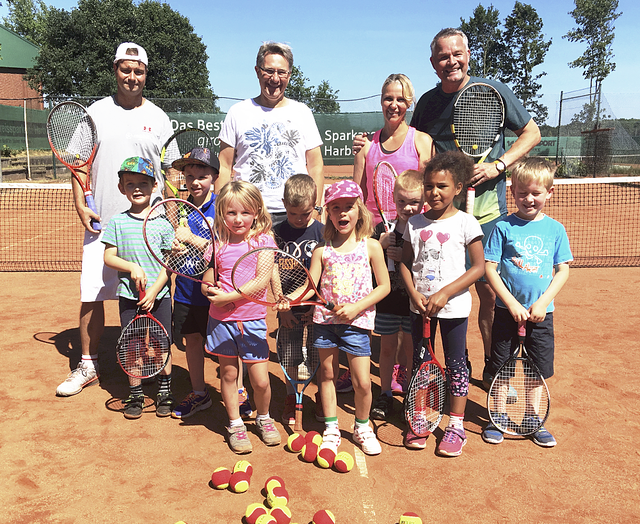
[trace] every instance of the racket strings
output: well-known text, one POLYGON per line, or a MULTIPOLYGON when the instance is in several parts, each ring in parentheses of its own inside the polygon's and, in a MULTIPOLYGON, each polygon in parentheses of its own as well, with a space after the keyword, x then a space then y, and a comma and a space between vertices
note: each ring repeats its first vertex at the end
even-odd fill
POLYGON ((92 120, 84 108, 75 104, 63 104, 56 107, 51 113, 47 122, 47 130, 51 144, 62 160, 71 165, 87 161, 91 155, 97 139, 95 127, 92 120))
POLYGON ((493 146, 499 134, 502 124, 503 106, 498 94, 492 89, 479 86, 471 86, 477 89, 468 89, 462 93, 456 103, 453 119, 455 138, 460 148, 469 155, 480 155, 486 150, 493 146))
POLYGON ((395 181, 395 174, 387 164, 381 164, 377 168, 373 178, 373 184, 374 196, 382 212, 388 220, 393 220, 397 216, 393 193, 395 181))
POLYGON ((295 381, 308 381, 313 375, 319 364, 319 356, 317 348, 313 348, 313 324, 309 322, 305 322, 300 316, 296 315, 298 323, 289 328, 281 325, 278 331, 277 342, 276 346, 279 362, 286 370, 290 378, 295 381))
POLYGON ((117 352, 120 363, 127 374, 137 377, 144 377, 153 376, 163 369, 169 355, 170 343, 167 333, 159 323, 151 317, 144 315, 135 318, 124 330, 118 342, 117 352))
POLYGON ((491 419, 500 430, 506 433, 516 435, 525 435, 532 434, 542 426, 548 415, 550 402, 548 389, 543 379, 527 359, 518 358, 506 364, 500 371, 491 386, 488 397, 488 406, 491 419))
POLYGON ((446 380, 440 369, 434 362, 421 367, 416 374, 406 400, 410 418, 409 422, 414 433, 419 436, 423 436, 434 431, 440 423, 446 397, 446 380))
POLYGON ((159 260, 170 270, 184 275, 195 276, 200 275, 206 271, 210 263, 213 251, 212 232, 205 218, 185 204, 175 201, 171 201, 155 207, 145 223, 144 233, 148 246, 155 258, 159 260))

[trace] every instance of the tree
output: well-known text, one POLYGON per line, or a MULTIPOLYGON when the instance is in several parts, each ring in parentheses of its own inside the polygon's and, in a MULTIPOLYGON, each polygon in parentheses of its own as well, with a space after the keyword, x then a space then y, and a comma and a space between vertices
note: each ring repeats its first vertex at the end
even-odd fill
POLYGON ((321 82, 317 89, 313 86, 308 86, 309 79, 305 77, 303 72, 294 64, 290 79, 285 92, 287 97, 305 104, 315 113, 339 113, 340 107, 337 98, 338 90, 334 91, 325 79, 321 82))
MULTIPOLYGON (((145 1, 137 5, 131 0, 79 0, 77 8, 68 11, 52 7, 42 10, 42 26, 39 40, 40 52, 34 68, 26 71, 30 86, 55 99, 74 97, 102 97, 115 93, 116 83, 111 66, 117 45, 126 41, 134 41, 146 49, 149 56, 149 71, 144 95, 153 99, 167 111, 188 111, 219 112, 208 78, 206 47, 195 33, 187 18, 174 11, 167 5, 152 1, 145 1), (160 98, 179 98, 179 103, 169 107, 160 98)), ((26 3, 31 0, 19 0, 26 3)))
POLYGON ((499 11, 491 5, 487 10, 482 5, 478 5, 467 23, 462 17, 460 29, 468 36, 471 55, 469 70, 472 75, 488 78, 500 79, 500 58, 503 53, 504 44, 500 27, 499 11))
POLYGON ((569 31, 563 37, 572 42, 583 42, 587 44, 587 48, 583 55, 567 65, 573 68, 583 68, 583 77, 590 80, 590 84, 592 88, 595 81, 595 92, 599 91, 601 82, 615 69, 616 65, 613 61, 612 45, 615 35, 613 22, 623 13, 616 13, 618 6, 618 0, 575 0, 575 9, 569 12, 574 19, 578 27, 569 31))
POLYGON ((37 0, 37 3, 32 0, 12 0, 8 2, 9 16, 3 18, 4 25, 34 44, 40 45, 40 38, 42 31, 44 19, 49 8, 42 0, 37 0))
POLYGON ((546 54, 551 44, 552 40, 545 41, 542 32, 543 23, 533 6, 516 1, 512 12, 505 20, 504 40, 505 44, 504 53, 505 58, 502 62, 502 70, 503 80, 507 82, 528 111, 534 115, 536 120, 541 123, 547 120, 548 112, 547 107, 539 102, 541 85, 538 80, 546 75, 545 71, 535 75, 532 70, 543 62, 546 54))

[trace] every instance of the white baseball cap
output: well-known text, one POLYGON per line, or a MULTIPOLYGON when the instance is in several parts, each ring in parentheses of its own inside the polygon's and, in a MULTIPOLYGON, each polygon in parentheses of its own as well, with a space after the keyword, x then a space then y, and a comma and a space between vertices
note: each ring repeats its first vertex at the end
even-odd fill
POLYGON ((148 59, 147 54, 144 48, 137 44, 132 42, 125 42, 118 46, 114 60, 114 64, 121 60, 135 60, 139 61, 148 66, 148 59))

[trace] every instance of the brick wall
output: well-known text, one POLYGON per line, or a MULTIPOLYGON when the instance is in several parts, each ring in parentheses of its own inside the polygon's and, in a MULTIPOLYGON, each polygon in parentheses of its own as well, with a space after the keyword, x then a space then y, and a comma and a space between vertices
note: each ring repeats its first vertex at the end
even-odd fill
MULTIPOLYGON (((14 73, 3 71, 0 74, 0 100, 0 104, 16 106, 23 106, 23 99, 31 99, 39 97, 39 93, 35 90, 31 89, 28 84, 23 78, 24 72, 14 73)), ((27 107, 33 109, 43 109, 42 98, 35 100, 27 100, 27 107)))

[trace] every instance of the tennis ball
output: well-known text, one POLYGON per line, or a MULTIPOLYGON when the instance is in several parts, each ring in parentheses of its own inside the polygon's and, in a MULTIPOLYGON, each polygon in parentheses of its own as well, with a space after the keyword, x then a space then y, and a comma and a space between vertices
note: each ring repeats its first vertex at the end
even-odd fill
POLYGON ((277 524, 277 520, 272 516, 268 514, 264 515, 259 516, 255 523, 256 524, 277 524))
POLYGON ((314 431, 311 431, 306 434, 305 439, 306 443, 314 442, 319 447, 322 443, 322 437, 318 432, 314 431))
POLYGON ((352 456, 346 451, 342 451, 337 454, 334 461, 333 465, 335 469, 339 472, 344 473, 351 471, 354 465, 354 460, 352 456))
POLYGON ((282 487, 286 486, 284 481, 281 477, 277 476, 271 476, 266 480, 264 488, 267 494, 271 492, 274 488, 278 487, 282 487))
POLYGON ((292 516, 290 509, 286 506, 280 506, 272 508, 269 512, 269 514, 276 519, 277 524, 288 524, 291 522, 292 516))
POLYGON ((263 504, 259 503, 253 503, 248 506, 245 512, 245 519, 248 524, 255 524, 257 520, 260 516, 268 514, 268 510, 263 504))
POLYGON ((317 457, 317 463, 321 468, 328 469, 332 467, 334 463, 336 456, 335 452, 329 448, 325 448, 319 450, 317 457))
POLYGON ((306 442, 304 437, 297 433, 293 433, 293 434, 289 436, 287 443, 287 448, 291 451, 296 453, 301 451, 304 446, 306 442))
POLYGON ((416 513, 410 512, 404 512, 399 521, 399 524, 422 524, 422 520, 421 519, 416 513))
POLYGON ((211 477, 211 481, 213 485, 216 489, 225 489, 229 486, 229 482, 231 475, 231 471, 224 467, 218 467, 213 473, 211 477))
POLYGON ((231 490, 237 493, 243 493, 247 491, 249 487, 250 483, 250 477, 247 472, 239 471, 232 474, 229 481, 229 486, 231 490))
POLYGON ((284 487, 275 487, 272 491, 268 492, 267 497, 267 501, 268 505, 272 508, 284 506, 288 504, 289 499, 289 495, 287 491, 284 487))
POLYGON ((245 472, 251 477, 253 473, 253 468, 251 464, 247 461, 245 460, 240 460, 234 465, 233 472, 243 471, 245 472))
POLYGON ((332 512, 328 510, 321 510, 316 512, 313 518, 312 524, 335 524, 336 522, 335 518, 332 512))
POLYGON ((314 462, 317 456, 318 452, 318 445, 312 442, 307 442, 303 448, 301 452, 302 459, 307 462, 312 463, 314 462))

